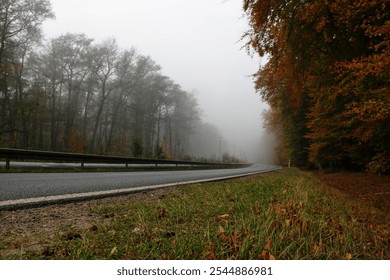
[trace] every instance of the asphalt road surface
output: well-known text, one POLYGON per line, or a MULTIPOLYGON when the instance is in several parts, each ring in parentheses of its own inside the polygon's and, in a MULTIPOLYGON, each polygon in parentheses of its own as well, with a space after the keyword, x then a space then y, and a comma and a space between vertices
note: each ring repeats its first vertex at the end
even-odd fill
POLYGON ((168 186, 200 182, 226 179, 270 171, 278 169, 278 167, 269 165, 256 164, 245 168, 232 169, 171 171, 126 172, 60 173, 0 173, 0 208, 14 207, 26 205, 45 204, 55 202, 63 202, 75 200, 129 193, 139 191, 168 186))

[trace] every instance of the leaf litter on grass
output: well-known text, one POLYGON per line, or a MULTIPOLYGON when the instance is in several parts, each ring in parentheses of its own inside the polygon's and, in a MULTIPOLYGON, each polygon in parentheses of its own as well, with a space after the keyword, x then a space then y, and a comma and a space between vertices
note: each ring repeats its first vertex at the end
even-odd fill
POLYGON ((85 219, 82 225, 73 224, 69 232, 78 233, 77 238, 61 239, 61 232, 56 225, 52 229, 53 234, 48 235, 36 228, 30 235, 28 241, 17 234, 10 237, 14 230, 10 229, 6 238, 0 242, 0 257, 10 259, 163 259, 360 259, 389 259, 389 226, 381 222, 386 214, 361 204, 337 191, 321 185, 309 175, 294 169, 286 171, 264 176, 255 176, 221 182, 190 185, 123 197, 117 199, 101 200, 92 207, 92 202, 71 205, 76 209, 73 215, 84 215, 91 220, 85 219), (14 253, 8 249, 28 248, 28 244, 37 240, 38 234, 50 244, 45 251, 24 249, 14 253))

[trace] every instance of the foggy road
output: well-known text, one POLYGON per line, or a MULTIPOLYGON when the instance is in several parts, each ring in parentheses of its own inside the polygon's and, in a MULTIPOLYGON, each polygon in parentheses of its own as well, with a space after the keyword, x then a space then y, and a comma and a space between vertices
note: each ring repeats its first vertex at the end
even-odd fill
POLYGON ((55 201, 67 201, 121 194, 173 185, 225 179, 270 171, 278 169, 277 166, 256 164, 245 168, 233 169, 203 170, 179 171, 128 172, 74 173, 26 173, 0 174, 0 208, 16 205, 43 204, 55 201))

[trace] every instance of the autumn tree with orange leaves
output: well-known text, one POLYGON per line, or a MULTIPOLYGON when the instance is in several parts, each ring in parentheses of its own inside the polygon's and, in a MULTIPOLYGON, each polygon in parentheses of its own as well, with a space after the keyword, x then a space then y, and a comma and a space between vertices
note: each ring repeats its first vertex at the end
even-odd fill
POLYGON ((390 68, 389 38, 390 32, 389 1, 365 0, 244 0, 244 8, 250 21, 250 30, 245 34, 248 50, 253 50, 263 57, 268 56, 268 62, 256 75, 256 88, 266 102, 270 105, 270 109, 266 114, 267 125, 278 137, 278 158, 285 163, 290 158, 295 165, 329 168, 367 169, 376 172, 390 172, 390 103, 389 80, 390 68))

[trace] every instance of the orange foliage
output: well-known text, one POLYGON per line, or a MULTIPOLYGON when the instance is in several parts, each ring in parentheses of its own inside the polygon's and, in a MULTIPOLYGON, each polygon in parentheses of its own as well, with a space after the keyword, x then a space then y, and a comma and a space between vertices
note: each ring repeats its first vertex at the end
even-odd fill
POLYGON ((248 44, 261 56, 269 55, 269 62, 257 73, 256 88, 271 108, 268 114, 267 126, 277 132, 284 151, 289 151, 289 155, 296 163, 345 168, 352 167, 364 168, 379 157, 385 166, 390 166, 390 147, 388 143, 390 136, 390 96, 389 87, 390 65, 389 40, 390 34, 389 5, 390 1, 366 0, 319 0, 315 1, 285 0, 244 0, 244 6, 250 21, 251 30, 246 33, 248 44), (308 152, 298 154, 299 150, 308 152))

